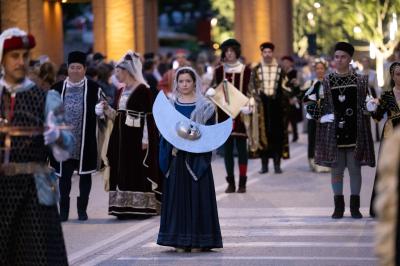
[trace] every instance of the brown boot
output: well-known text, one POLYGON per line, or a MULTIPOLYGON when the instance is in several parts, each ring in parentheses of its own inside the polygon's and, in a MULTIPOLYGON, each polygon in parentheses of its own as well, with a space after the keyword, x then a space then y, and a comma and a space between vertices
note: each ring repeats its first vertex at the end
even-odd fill
POLYGON ((228 183, 228 187, 226 188, 225 193, 234 193, 236 190, 234 176, 228 176, 227 175, 226 180, 228 183))

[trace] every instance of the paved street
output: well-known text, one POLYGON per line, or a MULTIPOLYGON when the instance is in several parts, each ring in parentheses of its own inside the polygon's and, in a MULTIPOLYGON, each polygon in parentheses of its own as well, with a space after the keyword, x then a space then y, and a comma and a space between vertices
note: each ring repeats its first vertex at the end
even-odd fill
MULTIPOLYGON (((93 177, 93 185, 89 206, 89 221, 78 223, 76 211, 76 201, 71 202, 70 220, 63 224, 64 235, 71 265, 286 265, 378 265, 373 252, 373 232, 375 223, 368 215, 368 209, 375 169, 363 166, 363 184, 361 196, 361 211, 366 218, 355 220, 349 217, 349 182, 347 172, 345 179, 345 195, 346 207, 345 218, 340 220, 332 220, 330 216, 333 210, 333 198, 330 186, 330 174, 317 174, 309 171, 307 159, 306 135, 302 135, 298 143, 291 144, 291 159, 283 161, 282 168, 285 173, 278 175, 271 173, 272 163, 270 161, 270 174, 259 175, 260 160, 249 160, 249 168, 247 194, 225 194, 225 172, 222 158, 216 156, 213 162, 213 168, 224 248, 204 253, 176 253, 172 248, 155 245, 160 217, 121 221, 107 215, 108 195, 103 189, 102 177, 98 175, 93 177)), ((78 179, 74 177, 71 198, 76 200, 78 184, 78 179)))

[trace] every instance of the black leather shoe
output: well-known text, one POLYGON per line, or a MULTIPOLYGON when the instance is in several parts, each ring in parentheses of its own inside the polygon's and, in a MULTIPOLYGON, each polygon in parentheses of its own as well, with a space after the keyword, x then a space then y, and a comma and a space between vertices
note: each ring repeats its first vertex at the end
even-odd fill
POLYGON ((268 173, 269 171, 269 169, 267 168, 263 168, 257 172, 260 174, 268 173))
POLYGON ((275 169, 275 173, 278 174, 280 174, 284 172, 282 171, 280 166, 278 165, 276 165, 274 171, 275 169))

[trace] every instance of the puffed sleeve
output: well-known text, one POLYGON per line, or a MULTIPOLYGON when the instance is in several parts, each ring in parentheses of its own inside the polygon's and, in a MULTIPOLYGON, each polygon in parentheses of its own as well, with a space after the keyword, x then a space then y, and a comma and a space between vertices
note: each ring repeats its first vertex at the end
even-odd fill
MULTIPOLYGON (((60 94, 54 90, 49 90, 46 97, 45 110, 45 114, 46 122, 49 115, 52 111, 54 115, 54 121, 51 121, 57 126, 65 126, 64 109, 60 94)), ((74 140, 73 136, 70 130, 64 129, 60 129, 60 136, 58 140, 52 145, 52 151, 54 158, 58 161, 64 161, 69 158, 72 151, 74 140)))

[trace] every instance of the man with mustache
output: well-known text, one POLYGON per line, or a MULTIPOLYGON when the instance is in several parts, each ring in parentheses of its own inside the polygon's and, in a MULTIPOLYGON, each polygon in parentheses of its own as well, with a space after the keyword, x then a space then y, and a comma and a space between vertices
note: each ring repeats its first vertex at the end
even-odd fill
POLYGON ((0 170, 0 265, 68 265, 65 247, 57 207, 57 180, 53 172, 47 167, 47 160, 50 150, 57 161, 68 159, 73 140, 70 131, 60 130, 60 126, 63 121, 63 110, 60 95, 54 91, 46 91, 40 88, 26 77, 29 55, 29 50, 35 46, 35 40, 33 36, 17 28, 11 28, 4 31, 0 36, 0 61, 3 75, 0 80, 0 170), (45 124, 47 129, 42 133, 45 124))

